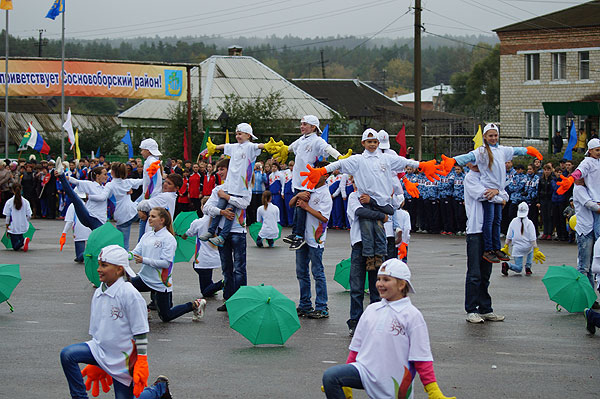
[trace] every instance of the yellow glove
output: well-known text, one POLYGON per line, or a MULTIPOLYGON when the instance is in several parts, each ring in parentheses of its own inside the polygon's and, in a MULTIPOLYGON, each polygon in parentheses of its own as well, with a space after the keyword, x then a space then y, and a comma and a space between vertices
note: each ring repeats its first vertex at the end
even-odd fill
POLYGON ((511 255, 510 253, 509 246, 508 244, 504 244, 506 245, 500 250, 509 256, 511 255))
MULTIPOLYGON (((347 387, 342 387, 343 391, 345 395, 346 399, 351 399, 353 398, 352 389, 353 388, 347 387)), ((324 392, 324 386, 321 386, 321 391, 324 392)))
POLYGON ((282 143, 283 144, 279 146, 279 150, 274 154, 273 154, 275 159, 281 164, 286 162, 288 157, 288 146, 282 143))
POLYGON ((533 258, 536 263, 544 263, 544 262, 546 259, 545 255, 536 247, 533 252, 533 258))
POLYGON ((352 154, 352 149, 348 149, 347 153, 344 155, 340 155, 338 158, 338 160, 343 159, 345 159, 351 156, 352 154))
POLYGON ((216 146, 212 141, 210 137, 209 137, 207 141, 206 148, 207 146, 207 156, 211 156, 217 151, 216 146))
POLYGON ((283 143, 282 141, 276 142, 274 141, 273 137, 270 137, 269 141, 265 144, 264 143, 264 148, 268 153, 273 154, 277 152, 280 148, 280 146, 284 144, 283 143))
POLYGON ((456 397, 446 397, 441 391, 436 381, 428 384, 424 387, 429 399, 456 399, 456 397))

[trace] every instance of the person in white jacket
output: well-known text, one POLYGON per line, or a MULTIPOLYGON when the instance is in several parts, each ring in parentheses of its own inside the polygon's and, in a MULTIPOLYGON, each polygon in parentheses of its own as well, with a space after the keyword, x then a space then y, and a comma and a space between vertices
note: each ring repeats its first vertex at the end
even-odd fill
POLYGON ((508 276, 508 271, 510 270, 517 273, 521 273, 524 265, 527 277, 532 274, 531 268, 534 257, 537 263, 540 259, 540 255, 545 258, 537 246, 537 233, 534 224, 528 217, 529 207, 526 202, 521 202, 518 206, 517 217, 513 219, 509 225, 506 237, 505 245, 502 250, 506 253, 511 253, 513 258, 514 262, 503 262, 501 271, 504 276, 508 276), (512 252, 509 252, 509 247, 512 243, 512 252))
POLYGON ((28 252, 29 238, 24 238, 24 235, 29 228, 29 220, 32 216, 32 212, 29 201, 21 196, 21 190, 22 188, 20 183, 14 183, 11 189, 14 196, 6 201, 4 205, 3 212, 6 218, 6 230, 11 242, 14 251, 17 251, 22 248, 23 252, 28 252))
POLYGON ((257 209, 257 222, 262 223, 262 226, 257 238, 256 243, 257 247, 263 247, 263 239, 266 239, 269 247, 273 247, 275 239, 279 236, 279 230, 278 221, 280 217, 280 209, 271 202, 273 196, 269 190, 263 191, 262 200, 262 206, 257 209))

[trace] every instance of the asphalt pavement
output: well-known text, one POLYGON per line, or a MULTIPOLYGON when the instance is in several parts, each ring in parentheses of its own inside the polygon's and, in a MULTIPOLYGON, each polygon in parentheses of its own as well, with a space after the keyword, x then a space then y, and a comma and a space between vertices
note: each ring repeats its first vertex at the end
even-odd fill
MULTIPOLYGON (((600 336, 587 335, 583 315, 556 311, 554 303, 549 300, 541 280, 549 265, 576 265, 576 245, 559 242, 541 242, 540 247, 547 257, 545 265, 534 265, 532 276, 517 275, 501 276, 499 264, 494 267, 490 288, 495 312, 506 315, 504 322, 471 325, 464 320, 464 278, 466 270, 465 237, 413 234, 409 248, 409 262, 416 292, 410 298, 422 312, 428 325, 438 383, 446 395, 461 398, 597 398, 600 385, 600 336)), ((301 328, 282 346, 255 346, 229 327, 227 313, 215 311, 222 304, 221 295, 209 300, 205 317, 201 323, 192 323, 190 314, 169 323, 162 323, 154 311, 150 323, 149 346, 150 383, 159 374, 168 375, 174 398, 325 398, 320 389, 323 371, 335 364, 345 362, 350 340, 345 322, 349 312, 349 293, 333 280, 335 265, 350 254, 348 231, 328 231, 324 260, 328 284, 330 319, 301 319, 301 328)), ((28 253, 0 250, 0 263, 19 263, 23 279, 9 300, 16 310, 11 314, 6 304, 0 304, 0 398, 69 398, 68 387, 59 362, 59 352, 64 346, 88 340, 89 309, 93 288, 86 278, 82 265, 74 263, 74 245, 69 239, 62 252, 58 252, 58 242, 63 226, 61 221, 33 220, 37 231, 28 253)), ((299 292, 295 271, 295 257, 280 240, 274 248, 258 249, 248 236, 247 263, 249 285, 272 285, 297 303, 299 292)), ((198 280, 189 263, 177 263, 174 269, 174 304, 191 301, 199 295, 198 280)), ((417 376, 415 380, 415 398, 427 398, 417 376)), ((366 398, 365 392, 355 391, 355 398, 366 398)), ((101 393, 100 398, 114 398, 112 393, 101 393)), ((131 238, 137 237, 137 229, 133 229, 131 238)))

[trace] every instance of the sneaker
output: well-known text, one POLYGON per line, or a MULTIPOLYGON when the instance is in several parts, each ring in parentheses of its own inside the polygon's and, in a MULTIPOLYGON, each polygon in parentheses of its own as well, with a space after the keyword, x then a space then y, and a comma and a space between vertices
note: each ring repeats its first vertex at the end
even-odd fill
POLYGON ((372 271, 376 270, 375 263, 375 257, 367 257, 365 261, 366 265, 366 270, 368 271, 372 271))
POLYGON ((54 171, 60 175, 64 174, 64 166, 62 163, 61 157, 57 157, 56 160, 55 164, 54 171))
POLYGON ((23 249, 22 247, 23 252, 27 252, 28 251, 29 241, 30 243, 30 238, 26 237, 24 242, 23 249))
POLYGON ((477 313, 468 313, 466 319, 467 322, 476 324, 480 323, 484 323, 484 319, 477 313))
POLYGON ((147 309, 150 310, 157 310, 156 302, 152 301, 147 305, 147 309))
POLYGON ((498 315, 492 312, 488 313, 479 315, 486 321, 493 321, 495 322, 504 321, 505 317, 506 316, 500 315, 498 315))
POLYGON ((213 235, 213 234, 209 232, 205 232, 207 233, 204 233, 197 237, 202 241, 207 241, 214 236, 213 235))
POLYGON ((325 310, 314 310, 314 311, 309 313, 308 316, 308 317, 312 319, 316 319, 329 318, 329 314, 327 309, 323 309, 325 310))
POLYGON ((531 268, 526 268, 526 275, 529 276, 533 273, 532 272, 531 268))
POLYGON ((508 276, 508 274, 509 266, 507 262, 502 262, 502 265, 501 272, 504 276, 508 276))
POLYGON ((500 250, 496 250, 495 253, 497 257, 500 261, 504 261, 505 262, 510 260, 510 258, 507 254, 500 250))
POLYGON ((482 258, 486 261, 492 263, 500 263, 500 261, 494 251, 485 251, 483 254, 482 258))
POLYGON ((162 399, 172 399, 169 388, 169 380, 166 376, 162 375, 159 375, 156 380, 151 386, 155 386, 162 383, 165 384, 165 391, 161 397, 159 398, 162 399))
POLYGON ((349 330, 349 336, 352 337, 353 337, 354 334, 358 323, 356 320, 353 320, 351 319, 347 321, 347 323, 349 330))
POLYGON ((304 246, 306 242, 305 241, 302 237, 295 237, 292 241, 289 248, 290 251, 295 251, 299 249, 303 246, 304 246))
POLYGON ((218 236, 210 238, 207 240, 214 245, 219 247, 223 247, 225 240, 222 236, 218 236))
POLYGON ((206 300, 204 299, 196 299, 193 303, 193 312, 192 321, 197 322, 199 322, 203 317, 205 312, 206 304, 206 300))
POLYGON ((283 242, 287 244, 291 244, 296 236, 295 234, 290 234, 282 239, 283 242))
POLYGON ((262 239, 259 237, 257 237, 256 243, 257 247, 262 248, 264 247, 262 239))
POLYGON ((589 313, 593 311, 587 307, 584 311, 584 316, 586 320, 586 328, 589 333, 593 335, 594 333, 595 335, 596 328, 591 319, 589 316, 589 313))
POLYGON ((314 311, 312 308, 307 310, 306 309, 302 309, 298 307, 296 310, 297 310, 297 313, 298 317, 306 317, 314 311))
POLYGON ((216 310, 220 312, 226 312, 227 310, 226 303, 222 304, 224 305, 219 306, 216 310))

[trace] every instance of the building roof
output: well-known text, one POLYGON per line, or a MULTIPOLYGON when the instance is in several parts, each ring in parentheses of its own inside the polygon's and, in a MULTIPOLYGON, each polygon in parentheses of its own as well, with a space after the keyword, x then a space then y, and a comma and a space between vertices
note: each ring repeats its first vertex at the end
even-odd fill
MULTIPOLYGON (((252 57, 244 56, 212 56, 200 64, 202 73, 202 106, 212 118, 216 119, 220 113, 227 96, 236 95, 243 101, 255 100, 259 96, 264 97, 272 93, 279 93, 283 101, 283 114, 290 119, 298 119, 305 115, 310 114, 314 115, 321 119, 330 119, 335 112, 329 107, 294 85, 265 65, 252 57)), ((177 101, 146 99, 120 114, 119 118, 152 119, 170 119, 170 109, 177 105, 177 101)), ((191 69, 191 76, 192 98, 198 98, 198 67, 191 69)))
MULTIPOLYGON (((453 94, 453 90, 450 85, 446 85, 442 84, 421 90, 421 102, 433 102, 433 97, 436 97, 440 95, 440 91, 442 91, 442 94, 453 94)), ((394 97, 392 99, 399 103, 408 102, 414 102, 414 92, 394 97)))
POLYGON ((600 26, 600 0, 596 0, 540 16, 530 19, 495 29, 495 33, 504 32, 534 30, 563 29, 568 28, 578 28, 600 26))

